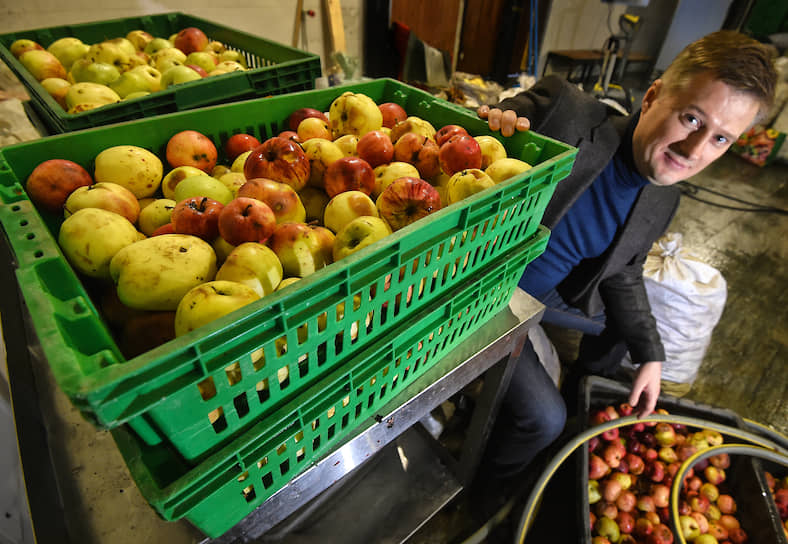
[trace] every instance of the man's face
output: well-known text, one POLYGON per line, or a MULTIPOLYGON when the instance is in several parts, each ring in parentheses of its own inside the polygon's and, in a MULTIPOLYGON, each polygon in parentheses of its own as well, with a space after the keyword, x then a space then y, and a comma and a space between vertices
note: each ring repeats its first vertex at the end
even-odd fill
POLYGON ((752 123, 758 111, 759 105, 756 99, 732 88, 707 72, 695 75, 684 88, 668 92, 660 80, 655 81, 644 96, 640 118, 633 135, 633 150, 635 162, 640 173, 656 185, 671 185, 695 175, 723 154, 729 147, 752 123))

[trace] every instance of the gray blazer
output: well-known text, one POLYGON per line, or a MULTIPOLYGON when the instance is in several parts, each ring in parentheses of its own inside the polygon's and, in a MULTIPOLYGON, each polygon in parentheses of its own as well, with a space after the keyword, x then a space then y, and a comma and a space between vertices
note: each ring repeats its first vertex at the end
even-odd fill
MULTIPOLYGON (((648 301, 642 275, 642 267, 651 246, 666 230, 678 206, 680 194, 677 188, 649 184, 641 191, 625 224, 617 233, 609 248, 599 257, 581 261, 559 285, 557 289, 566 302, 590 315, 605 311, 607 329, 598 337, 587 337, 582 341, 580 357, 587 361, 619 360, 628 348, 634 362, 664 361, 664 351, 648 301)), ((552 228, 577 199, 599 175, 618 149, 630 118, 619 115, 597 99, 557 76, 546 76, 530 89, 496 105, 500 109, 511 109, 530 119, 532 129, 539 133, 575 146, 578 150, 573 169, 569 176, 559 183, 544 215, 543 225, 552 228)))

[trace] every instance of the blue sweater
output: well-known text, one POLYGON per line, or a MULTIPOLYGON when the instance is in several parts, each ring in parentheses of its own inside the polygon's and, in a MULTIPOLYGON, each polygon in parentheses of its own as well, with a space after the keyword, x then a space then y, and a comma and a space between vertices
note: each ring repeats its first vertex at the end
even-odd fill
MULTIPOLYGON (((585 259, 599 256, 610 246, 618 229, 623 226, 640 191, 649 182, 635 170, 632 156, 631 137, 626 137, 613 158, 591 185, 576 201, 554 227, 547 247, 544 253, 529 264, 519 282, 519 286, 533 296, 539 299, 558 285, 578 263, 585 259)), ((627 132, 629 136, 638 118, 636 114, 627 132)))

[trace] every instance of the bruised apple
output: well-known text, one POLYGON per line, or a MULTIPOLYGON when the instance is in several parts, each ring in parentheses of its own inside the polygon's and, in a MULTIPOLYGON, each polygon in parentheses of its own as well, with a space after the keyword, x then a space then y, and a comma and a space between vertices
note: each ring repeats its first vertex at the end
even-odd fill
POLYGON ((329 165, 326 169, 324 176, 324 181, 326 193, 332 198, 343 191, 357 190, 369 195, 375 189, 375 176, 372 168, 367 162, 360 158, 356 157, 342 157, 329 165))
POLYGON ((274 252, 264 244, 255 242, 245 242, 232 249, 217 272, 215 279, 239 282, 252 287, 257 293, 261 297, 271 293, 276 289, 283 278, 283 270, 280 260, 274 252))
POLYGON ((368 96, 361 93, 355 93, 348 91, 343 93, 332 102, 329 109, 329 123, 334 139, 346 134, 353 134, 360 137, 368 132, 382 129, 382 114, 376 103, 368 96))
POLYGON ((353 220, 344 227, 336 234, 333 251, 333 259, 335 262, 360 250, 384 238, 392 233, 391 229, 387 223, 382 219, 378 217, 366 216, 362 216, 353 220))
POLYGON ((238 196, 247 197, 261 201, 268 205, 274 214, 276 223, 293 222, 304 222, 306 218, 306 211, 297 192, 289 185, 265 178, 255 178, 248 181, 238 189, 238 196))
POLYGON ((166 148, 166 159, 173 168, 181 166, 191 166, 199 169, 209 174, 216 164, 218 156, 217 150, 212 140, 198 131, 186 130, 175 134, 168 141, 166 148))
POLYGON ((439 148, 435 141, 428 137, 415 132, 408 132, 401 136, 394 145, 394 161, 401 162, 406 162, 414 165, 419 172, 421 178, 429 180, 438 175, 440 171, 439 152, 439 148))
POLYGON ((64 214, 66 218, 78 210, 85 208, 99 208, 114 212, 124 217, 131 223, 137 222, 140 211, 140 206, 139 202, 132 192, 120 185, 109 182, 100 182, 92 185, 79 187, 70 194, 64 206, 64 214))
POLYGON ((180 166, 173 169, 165 175, 161 182, 162 193, 165 198, 174 199, 175 195, 175 189, 179 183, 188 177, 193 176, 200 176, 205 175, 205 172, 197 168, 190 166, 180 166))
POLYGON ((458 125, 450 124, 451 125, 446 125, 437 130, 435 136, 435 140, 438 145, 441 146, 445 143, 451 138, 456 135, 469 135, 466 129, 458 125))
POLYGON ((392 141, 396 143, 403 135, 410 132, 414 132, 434 141, 436 133, 436 130, 430 122, 416 116, 408 116, 405 120, 398 123, 393 127, 392 126, 390 136, 392 141))
POLYGON ((389 163, 375 167, 373 171, 375 175, 375 188, 372 195, 375 198, 380 195, 387 186, 396 179, 402 177, 419 177, 419 172, 414 165, 406 162, 393 161, 389 163))
POLYGON ((218 232, 224 240, 235 246, 245 242, 255 242, 264 243, 269 239, 276 225, 276 218, 273 211, 265 202, 248 197, 238 196, 222 208, 218 216, 218 232))
POLYGON ((35 204, 50 212, 60 212, 70 194, 79 187, 92 185, 93 180, 88 172, 80 165, 69 160, 61 159, 51 159, 38 164, 27 178, 25 188, 28 195, 35 204))
POLYGON ((276 226, 275 230, 268 243, 270 247, 278 257, 282 265, 285 277, 305 277, 330 264, 325 258, 320 237, 312 228, 304 223, 284 223, 276 226))
POLYGON ((175 234, 186 234, 195 236, 210 242, 218 236, 218 219, 224 205, 218 201, 205 197, 191 197, 177 203, 172 212, 171 220, 175 234))
POLYGON ((298 144, 288 139, 280 137, 271 137, 250 152, 245 161, 243 172, 247 179, 262 178, 267 178, 287 184, 297 191, 301 190, 306 184, 310 177, 310 162, 303 150, 298 144))
POLYGON ((319 138, 315 138, 303 142, 302 147, 306 156, 310 163, 310 173, 308 182, 308 186, 324 188, 324 175, 325 171, 330 164, 346 155, 341 150, 335 142, 319 138))
POLYGON ((395 180, 381 193, 376 202, 379 214, 389 225, 394 232, 436 211, 441 208, 441 200, 438 191, 426 181, 419 178, 409 177, 403 177, 395 180))

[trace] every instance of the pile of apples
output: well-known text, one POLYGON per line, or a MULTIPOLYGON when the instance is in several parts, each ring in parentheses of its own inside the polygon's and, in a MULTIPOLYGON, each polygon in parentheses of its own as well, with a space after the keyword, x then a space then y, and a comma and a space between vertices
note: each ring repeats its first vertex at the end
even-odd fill
MULTIPOLYGON (((723 443, 723 435, 711 429, 690 430, 684 425, 661 422, 639 422, 632 425, 607 431, 589 441, 589 484, 590 520, 593 544, 627 543, 670 544, 675 540, 670 527, 670 491, 674 478, 683 462, 696 452, 723 443)), ((678 522, 685 540, 694 544, 738 544, 747 542, 748 536, 735 516, 737 505, 727 488, 725 471, 730 465, 729 455, 722 453, 699 462, 686 474, 680 494, 678 522)), ((591 417, 591 426, 632 414, 633 408, 626 403, 617 406, 608 405, 595 411, 591 417)), ((657 413, 667 414, 666 410, 658 408, 657 413)))
POLYGON ((784 476, 777 480, 770 471, 765 471, 767 485, 776 504, 786 539, 788 539, 788 476, 784 476))
POLYGON ((134 30, 123 36, 88 45, 75 37, 60 38, 45 47, 31 39, 18 39, 11 44, 10 51, 64 110, 70 113, 77 113, 124 100, 145 96, 173 85, 208 77, 247 69, 247 62, 239 51, 229 50, 220 42, 210 40, 203 31, 195 27, 187 27, 167 38, 154 36, 143 30, 134 30))
MULTIPOLYGON (((377 104, 365 94, 344 92, 333 100, 327 113, 311 108, 299 108, 287 118, 287 130, 260 143, 253 134, 233 134, 218 147, 208 136, 194 130, 182 130, 168 139, 164 158, 136 145, 118 145, 103 150, 95 157, 93 174, 68 159, 51 159, 38 164, 26 181, 26 192, 40 209, 65 216, 58 233, 59 246, 74 270, 97 286, 102 312, 120 340, 118 344, 129 358, 188 332, 322 269, 443 208, 531 168, 526 162, 507 157, 505 147, 493 136, 472 137, 458 124, 435 129, 428 121, 408 114, 398 103, 377 104)), ((339 319, 344 307, 337 306, 339 319)))

